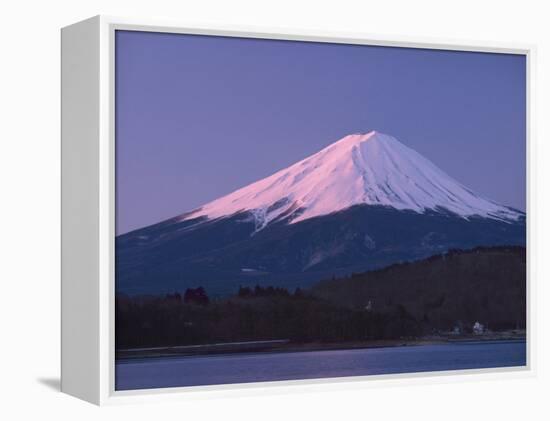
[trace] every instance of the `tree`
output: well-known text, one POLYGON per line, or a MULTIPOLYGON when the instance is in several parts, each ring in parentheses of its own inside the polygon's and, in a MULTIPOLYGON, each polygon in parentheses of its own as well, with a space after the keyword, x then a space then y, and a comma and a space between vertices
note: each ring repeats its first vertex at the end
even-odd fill
POLYGON ((179 303, 181 303, 182 299, 182 297, 180 293, 179 292, 175 292, 172 294, 168 293, 167 295, 166 293, 166 300, 170 302, 171 301, 179 303))
POLYGON ((189 288, 185 291, 184 298, 184 303, 192 303, 200 305, 207 305, 209 302, 209 298, 204 288, 201 286, 195 289, 189 288))
POLYGON ((251 288, 247 287, 244 287, 240 286, 238 292, 238 296, 242 298, 244 298, 252 296, 252 292, 251 288))

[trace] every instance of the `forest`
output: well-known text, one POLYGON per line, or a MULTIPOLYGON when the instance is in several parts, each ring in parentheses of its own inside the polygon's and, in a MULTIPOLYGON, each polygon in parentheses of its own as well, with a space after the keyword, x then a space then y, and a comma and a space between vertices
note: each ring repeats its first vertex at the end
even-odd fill
POLYGON ((118 294, 116 298, 116 350, 132 348, 178 346, 248 341, 287 340, 291 343, 304 344, 315 342, 336 343, 402 338, 416 338, 426 335, 452 331, 468 334, 476 321, 493 331, 526 328, 526 253, 523 247, 492 247, 469 250, 453 250, 419 261, 393 265, 381 270, 355 274, 347 277, 322 280, 310 288, 291 291, 280 287, 238 286, 232 296, 211 299, 201 286, 160 296, 133 296, 118 294))

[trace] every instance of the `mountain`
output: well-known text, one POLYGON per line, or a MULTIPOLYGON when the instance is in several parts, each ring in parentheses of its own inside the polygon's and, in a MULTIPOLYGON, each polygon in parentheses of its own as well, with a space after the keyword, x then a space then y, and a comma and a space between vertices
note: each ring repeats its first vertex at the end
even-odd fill
POLYGON ((259 230, 278 218, 284 218, 290 223, 295 223, 314 217, 330 214, 359 204, 388 206, 400 210, 406 209, 420 212, 442 208, 461 216, 468 217, 475 215, 501 220, 516 220, 523 214, 479 196, 450 177, 425 158, 390 136, 373 131, 367 134, 356 134, 347 136, 315 154, 270 176, 205 205, 181 218, 187 220, 203 216, 212 219, 223 217, 245 211, 251 212, 259 230))
POLYGON ((175 218, 119 236, 116 241, 116 267, 117 291, 130 293, 165 292, 201 285, 214 294, 230 294, 241 284, 270 283, 288 287, 305 286, 322 279, 385 266, 393 263, 422 258, 454 248, 500 245, 525 245, 525 214, 480 196, 450 177, 428 160, 390 136, 374 131, 369 133, 349 135, 313 155, 274 174, 175 218))

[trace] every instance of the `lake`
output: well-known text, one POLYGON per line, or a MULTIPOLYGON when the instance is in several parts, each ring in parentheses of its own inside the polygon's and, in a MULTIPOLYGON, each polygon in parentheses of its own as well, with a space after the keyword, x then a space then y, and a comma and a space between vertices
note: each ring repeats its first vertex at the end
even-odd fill
POLYGON ((387 374, 522 366, 526 364, 526 341, 475 342, 344 350, 242 354, 157 358, 117 361, 115 378, 116 390, 124 390, 255 382, 387 374))

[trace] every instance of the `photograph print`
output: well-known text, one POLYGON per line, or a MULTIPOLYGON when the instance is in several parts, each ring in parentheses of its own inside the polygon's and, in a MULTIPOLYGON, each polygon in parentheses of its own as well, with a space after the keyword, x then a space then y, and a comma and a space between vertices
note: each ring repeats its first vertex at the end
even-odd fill
POLYGON ((526 313, 526 56, 519 54, 458 51, 122 30, 115 31, 116 236, 115 241, 115 390, 125 390, 335 378, 376 375, 526 367, 526 313))

